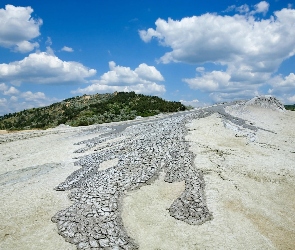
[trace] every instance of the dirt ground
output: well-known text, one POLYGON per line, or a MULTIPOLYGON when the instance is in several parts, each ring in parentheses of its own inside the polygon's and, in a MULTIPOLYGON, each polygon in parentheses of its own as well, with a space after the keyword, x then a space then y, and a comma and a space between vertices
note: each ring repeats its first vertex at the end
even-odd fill
POLYGON ((75 170, 80 167, 74 166, 73 151, 80 147, 73 144, 82 140, 87 137, 76 136, 78 129, 66 129, 53 133, 49 130, 44 134, 40 134, 33 132, 8 133, 8 139, 15 140, 10 142, 0 144, 0 245, 0 249, 50 249, 54 250, 59 249, 76 249, 76 246, 65 242, 63 238, 58 235, 56 225, 51 222, 51 217, 58 211, 71 205, 66 192, 58 192, 53 189, 75 170), (10 136, 17 136, 22 139, 16 140, 10 136))
MULTIPOLYGON (((241 110, 228 108, 228 112, 266 130, 258 130, 251 141, 247 135, 248 131, 240 131, 233 129, 232 125, 224 126, 223 120, 216 114, 200 119, 194 120, 186 126, 189 131, 186 137, 190 144, 190 149, 196 154, 195 167, 203 171, 206 185, 205 192, 208 206, 213 215, 213 219, 199 226, 189 225, 170 216, 168 210, 173 201, 184 191, 184 183, 164 183, 164 172, 154 183, 127 194, 123 201, 122 219, 129 234, 138 243, 141 249, 155 250, 178 249, 294 249, 295 239, 295 112, 279 112, 256 108, 241 110)), ((57 232, 56 225, 51 222, 51 217, 58 211, 71 205, 66 192, 59 192, 52 190, 77 168, 73 163, 76 156, 73 152, 80 147, 73 143, 96 136, 93 134, 77 136, 78 129, 64 129, 56 133, 39 134, 38 130, 31 136, 22 136, 18 139, 0 144, 0 249, 53 249, 76 249, 76 246, 67 243, 57 232)), ((114 165, 117 161, 109 161, 102 164, 104 169, 114 165)), ((12 136, 1 131, 2 138, 12 136)), ((13 134, 21 135, 21 132, 13 134)))

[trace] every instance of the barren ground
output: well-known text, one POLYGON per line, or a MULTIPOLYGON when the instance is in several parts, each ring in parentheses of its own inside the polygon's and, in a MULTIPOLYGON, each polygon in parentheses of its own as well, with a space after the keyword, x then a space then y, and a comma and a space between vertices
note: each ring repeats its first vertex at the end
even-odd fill
MULTIPOLYGON (((280 112, 257 108, 249 108, 241 113, 231 107, 226 110, 233 115, 247 120, 253 124, 268 131, 260 130, 256 133, 255 142, 244 136, 246 132, 229 129, 230 125, 225 127, 221 118, 216 114, 201 119, 197 119, 187 124, 188 132, 186 139, 190 144, 190 149, 196 154, 195 166, 203 171, 206 185, 205 193, 209 209, 213 214, 213 219, 201 225, 189 225, 170 216, 167 210, 171 204, 184 190, 184 182, 172 183, 164 183, 164 173, 152 184, 128 193, 123 201, 122 219, 129 235, 139 244, 139 249, 295 249, 295 147, 295 112, 280 112)), ((80 147, 72 144, 99 134, 78 135, 79 129, 66 128, 47 133, 33 132, 19 132, 20 138, 10 142, 1 142, 0 147, 0 249, 76 249, 76 246, 68 243, 57 233, 56 225, 51 222, 51 217, 58 211, 71 205, 66 192, 58 192, 53 189, 78 167, 73 165, 74 159, 77 155, 72 152, 80 147), (28 133, 27 137, 20 135, 28 133)), ((103 163, 102 170, 116 164, 116 160, 103 163)), ((1 132, 1 138, 11 138, 11 134, 1 132)))

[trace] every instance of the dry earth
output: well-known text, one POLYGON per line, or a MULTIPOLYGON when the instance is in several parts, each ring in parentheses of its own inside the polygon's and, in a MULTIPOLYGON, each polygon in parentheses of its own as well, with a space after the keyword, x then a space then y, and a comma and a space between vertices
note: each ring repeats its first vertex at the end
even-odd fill
MULTIPOLYGON (((208 117, 194 120, 186 125, 188 129, 186 139, 190 145, 190 149, 195 155, 195 166, 204 173, 206 199, 209 210, 213 215, 213 219, 201 225, 191 225, 170 216, 168 209, 173 202, 184 190, 185 182, 169 183, 164 182, 165 172, 161 173, 159 178, 152 184, 128 193, 123 200, 122 217, 124 225, 128 233, 142 249, 294 249, 295 243, 295 126, 295 112, 280 112, 262 108, 229 106, 226 111, 234 116, 242 118, 260 128, 256 133, 247 130, 225 121, 218 113, 208 117)), ((0 157, 0 249, 76 249, 75 245, 67 243, 57 232, 56 224, 51 222, 52 216, 58 211, 71 205, 66 192, 59 192, 52 190, 78 167, 73 164, 77 155, 73 153, 79 146, 74 143, 99 135, 98 131, 90 134, 81 133, 84 128, 58 128, 46 131, 22 132, 14 134, 0 134, 0 157)), ((102 163, 102 171, 117 164, 116 159, 102 163)))

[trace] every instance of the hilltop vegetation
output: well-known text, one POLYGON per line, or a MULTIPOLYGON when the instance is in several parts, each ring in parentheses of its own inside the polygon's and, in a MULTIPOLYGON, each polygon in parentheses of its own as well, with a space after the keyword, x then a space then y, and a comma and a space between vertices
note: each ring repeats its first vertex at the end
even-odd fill
POLYGON ((143 117, 156 115, 165 112, 173 112, 182 111, 187 108, 179 102, 166 101, 156 96, 148 96, 140 94, 135 94, 135 92, 116 92, 112 94, 106 94, 84 95, 66 99, 61 102, 55 103, 49 106, 38 108, 34 108, 25 110, 11 114, 11 113, 0 117, 0 129, 13 130, 31 129, 36 128, 44 129, 57 126, 61 124, 66 124, 72 126, 83 126, 98 123, 103 123, 128 120, 133 119, 137 116, 141 116, 143 117))
POLYGON ((291 105, 284 105, 285 109, 288 110, 295 111, 295 104, 291 105))

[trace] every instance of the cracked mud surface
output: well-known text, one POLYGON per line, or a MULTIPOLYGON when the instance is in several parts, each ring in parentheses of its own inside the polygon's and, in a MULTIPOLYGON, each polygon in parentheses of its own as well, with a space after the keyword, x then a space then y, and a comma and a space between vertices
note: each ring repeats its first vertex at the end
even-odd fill
POLYGON ((104 149, 81 158, 75 163, 83 167, 70 175, 64 182, 57 186, 55 190, 73 190, 69 197, 74 203, 71 207, 56 214, 52 219, 57 224, 60 234, 68 241, 77 245, 77 249, 102 249, 106 248, 131 249, 138 249, 138 245, 128 235, 123 225, 121 215, 122 205, 122 198, 129 192, 151 183, 158 178, 160 171, 165 173, 164 181, 169 183, 185 181, 185 191, 170 205, 169 212, 172 217, 192 225, 198 225, 210 220, 212 216, 207 207, 204 192, 204 182, 201 172, 193 165, 194 156, 189 150, 184 138, 186 134, 185 123, 198 116, 205 117, 204 110, 194 113, 172 117, 149 123, 142 123, 130 126, 112 133, 78 143, 87 146, 77 152, 84 152, 103 142, 122 137, 119 141, 108 143, 104 149), (118 163, 110 168, 100 171, 100 164, 117 158, 118 163))

